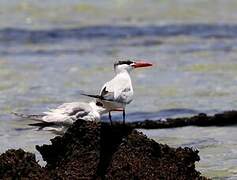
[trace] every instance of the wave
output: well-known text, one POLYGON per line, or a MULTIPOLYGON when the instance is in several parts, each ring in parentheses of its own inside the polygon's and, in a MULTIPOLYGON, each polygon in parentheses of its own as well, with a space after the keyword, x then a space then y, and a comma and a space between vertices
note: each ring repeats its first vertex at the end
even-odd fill
POLYGON ((164 37, 185 35, 186 36, 193 36, 203 38, 237 38, 237 25, 223 24, 173 24, 174 25, 151 26, 153 25, 145 26, 112 26, 106 25, 85 27, 69 29, 61 29, 39 30, 34 30, 11 28, 7 28, 0 30, 0 42, 3 43, 9 42, 14 43, 22 43, 26 42, 37 43, 43 43, 73 39, 77 40, 84 39, 107 38, 117 39, 118 38, 140 37, 149 36, 157 36, 164 37))

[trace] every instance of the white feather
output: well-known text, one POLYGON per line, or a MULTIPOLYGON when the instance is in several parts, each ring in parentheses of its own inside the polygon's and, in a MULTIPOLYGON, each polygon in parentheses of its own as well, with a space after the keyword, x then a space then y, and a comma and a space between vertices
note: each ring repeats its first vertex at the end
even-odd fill
POLYGON ((100 94, 102 94, 104 89, 107 91, 108 91, 109 96, 108 96, 104 98, 110 101, 103 101, 103 105, 104 104, 106 108, 110 109, 123 108, 133 100, 133 89, 131 79, 128 71, 123 71, 119 73, 113 78, 113 79, 105 83, 101 90, 100 94))
POLYGON ((73 102, 71 103, 65 103, 59 106, 55 109, 51 109, 47 112, 44 112, 45 116, 43 116, 42 121, 45 122, 57 124, 62 125, 70 125, 78 119, 81 118, 79 119, 89 120, 87 121, 99 120, 100 118, 100 114, 104 112, 102 111, 106 111, 104 108, 96 106, 95 103, 95 102, 86 103, 82 102, 73 102))

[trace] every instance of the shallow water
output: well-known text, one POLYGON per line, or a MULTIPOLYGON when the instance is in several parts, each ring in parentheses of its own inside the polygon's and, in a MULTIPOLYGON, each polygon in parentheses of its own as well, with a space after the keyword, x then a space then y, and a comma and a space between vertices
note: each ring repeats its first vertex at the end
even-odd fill
POLYGON ((205 175, 214 179, 224 178, 235 179, 237 178, 237 165, 236 167, 237 159, 237 145, 236 138, 237 134, 236 130, 236 126, 232 127, 188 127, 171 129, 157 130, 139 130, 144 133, 149 137, 155 140, 160 143, 164 143, 176 147, 182 146, 183 147, 191 147, 199 150, 199 154, 201 159, 196 165, 197 169, 198 169, 205 175))
MULTIPOLYGON (((92 0, 85 3, 81 1, 55 1, 49 0, 46 4, 31 0, 25 1, 0 1, 0 131, 1 153, 10 148, 22 148, 35 153, 34 145, 46 143, 55 135, 49 132, 38 131, 26 125, 32 121, 19 120, 8 114, 12 111, 18 111, 28 113, 39 113, 64 102, 68 102, 87 99, 79 95, 79 90, 84 90, 95 94, 105 81, 110 79, 113 75, 113 62, 119 58, 146 59, 155 63, 154 67, 132 72, 132 76, 135 93, 134 101, 127 108, 128 120, 159 119, 170 117, 188 116, 203 112, 211 114, 225 110, 236 109, 237 75, 237 28, 236 1, 232 0, 228 1, 219 0, 214 3, 206 0, 196 1, 179 0, 175 2, 159 1, 152 0, 147 3, 140 1, 102 1, 98 3, 92 0)), ((235 134, 236 126, 232 127, 207 127, 203 128, 191 127, 161 130, 143 131, 149 136, 159 141, 176 147, 180 145, 199 148, 201 159, 197 165, 199 170, 209 177, 221 178, 226 177, 235 179, 237 170, 235 134)), ((121 120, 121 114, 115 114, 114 119, 121 120)))

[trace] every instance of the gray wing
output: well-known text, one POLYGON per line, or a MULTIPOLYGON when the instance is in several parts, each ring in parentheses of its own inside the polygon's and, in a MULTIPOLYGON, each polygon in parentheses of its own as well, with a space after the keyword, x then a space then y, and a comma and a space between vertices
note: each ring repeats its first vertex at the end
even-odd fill
POLYGON ((88 103, 80 102, 74 102, 70 103, 65 103, 61 105, 57 108, 50 111, 51 112, 59 113, 63 114, 67 114, 67 115, 71 116, 75 115, 79 113, 89 113, 91 110, 91 108, 88 103))
POLYGON ((91 108, 88 103, 78 102, 74 102, 72 103, 67 103, 60 105, 58 108, 54 109, 49 110, 51 111, 45 112, 43 113, 47 114, 43 117, 43 121, 46 122, 50 122, 60 124, 60 123, 69 124, 73 123, 76 119, 82 118, 87 115, 91 112, 91 108))
POLYGON ((100 95, 102 100, 112 101, 116 100, 114 98, 114 92, 111 92, 107 91, 106 86, 102 89, 102 90, 100 95))
POLYGON ((133 90, 129 88, 131 87, 121 87, 119 92, 120 92, 118 96, 116 96, 114 92, 111 92, 107 91, 106 86, 102 89, 101 94, 102 100, 113 101, 124 104, 128 104, 132 101, 133 91, 133 90))
POLYGON ((129 76, 116 76, 110 81, 105 83, 101 90, 100 94, 105 100, 112 101, 124 104, 127 104, 131 102, 132 100, 133 95, 133 91, 131 81, 129 76))
POLYGON ((127 87, 128 88, 124 88, 121 93, 116 99, 116 101, 124 104, 128 104, 133 100, 132 97, 133 94, 131 89, 127 87))

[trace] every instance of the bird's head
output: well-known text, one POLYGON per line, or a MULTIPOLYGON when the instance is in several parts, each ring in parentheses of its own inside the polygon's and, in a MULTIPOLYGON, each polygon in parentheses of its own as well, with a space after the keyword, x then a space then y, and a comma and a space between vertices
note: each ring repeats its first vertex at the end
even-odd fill
POLYGON ((103 101, 101 101, 97 99, 96 100, 91 102, 90 104, 94 111, 98 112, 100 115, 108 112, 108 110, 107 110, 102 102, 103 101))
POLYGON ((136 61, 126 60, 122 60, 124 61, 118 61, 114 63, 114 69, 116 73, 122 72, 123 71, 127 71, 129 72, 135 68, 139 68, 144 67, 152 66, 152 63, 151 63, 144 61, 140 60, 136 61))

